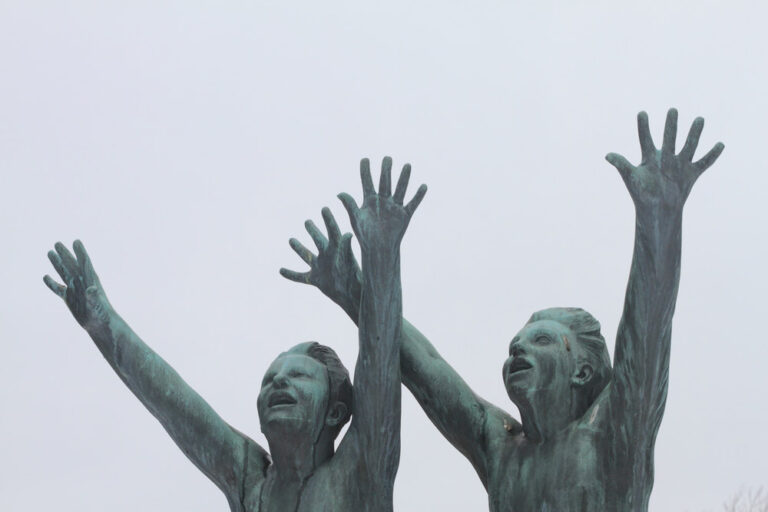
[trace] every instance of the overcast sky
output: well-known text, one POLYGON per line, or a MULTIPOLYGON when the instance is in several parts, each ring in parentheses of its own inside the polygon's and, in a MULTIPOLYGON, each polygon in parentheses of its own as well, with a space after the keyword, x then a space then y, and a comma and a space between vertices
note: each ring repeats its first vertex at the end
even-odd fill
MULTIPOLYGON (((255 405, 261 377, 277 353, 310 338, 333 346, 351 370, 357 354, 356 330, 344 313, 315 290, 282 279, 278 268, 305 268, 286 243, 292 235, 310 244, 302 223, 328 204, 347 231, 349 222, 335 194, 345 190, 360 199, 358 159, 370 156, 376 171, 383 155, 413 165, 412 184, 427 183, 430 190, 407 231, 402 250, 404 311, 478 394, 516 414, 500 378, 509 340, 534 311, 551 306, 583 306, 600 320, 612 351, 630 263, 634 227, 632 201, 604 155, 612 150, 639 162, 635 115, 647 109, 653 136, 660 142, 666 109, 678 107, 682 133, 699 114, 707 119, 698 155, 723 140, 725 153, 695 186, 685 211, 681 284, 673 333, 669 399, 656 447, 656 481, 651 501, 652 511, 712 511, 740 488, 768 484, 766 340, 766 121, 768 114, 765 22, 768 9, 758 2, 644 2, 622 8, 618 2, 537 2, 535 7, 499 2, 387 2, 386 6, 353 2, 42 2, 1 0, 0 5, 0 230, 3 240, 0 306, 0 508, 4 511, 226 511, 224 496, 180 452, 156 421, 124 386, 65 307, 41 282, 52 269, 45 255, 56 241, 84 240, 114 308, 229 422, 263 444, 255 405)), ((396 511, 486 511, 486 492, 468 462, 446 442, 405 391, 400 468, 395 489, 396 511)))

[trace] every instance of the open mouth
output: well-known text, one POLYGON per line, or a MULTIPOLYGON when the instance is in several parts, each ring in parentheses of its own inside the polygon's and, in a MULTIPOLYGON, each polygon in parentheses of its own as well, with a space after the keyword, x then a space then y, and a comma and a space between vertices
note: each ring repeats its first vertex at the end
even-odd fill
POLYGON ((272 407, 286 405, 292 405, 297 403, 297 400, 287 392, 276 392, 271 395, 268 402, 268 407, 272 407))
POLYGON ((508 369, 510 375, 526 370, 531 369, 533 365, 521 357, 515 357, 509 366, 508 369))

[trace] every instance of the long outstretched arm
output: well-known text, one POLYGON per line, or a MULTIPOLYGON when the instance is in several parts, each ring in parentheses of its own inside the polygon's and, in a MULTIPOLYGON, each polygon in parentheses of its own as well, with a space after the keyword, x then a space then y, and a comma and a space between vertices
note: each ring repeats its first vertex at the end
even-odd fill
POLYGON ((178 374, 174 369, 139 338, 130 327, 113 309, 106 296, 83 245, 80 241, 74 241, 75 258, 61 242, 55 245, 56 251, 49 251, 49 258, 66 285, 59 284, 46 274, 44 281, 52 291, 64 300, 78 322, 89 334, 104 357, 120 378, 158 420, 189 459, 224 492, 231 504, 242 501, 243 479, 248 468, 243 467, 247 460, 251 470, 266 462, 266 452, 254 442, 228 425, 178 374))
MULTIPOLYGON (((430 419, 447 439, 470 460, 485 485, 487 474, 487 450, 490 442, 494 439, 506 436, 509 430, 519 429, 519 424, 506 413, 477 396, 460 376, 441 356, 427 338, 405 319, 403 319, 400 363, 403 382, 414 395, 430 419)), ((280 269, 281 275, 293 281, 314 285, 341 307, 356 324, 360 316, 361 294, 361 274, 351 248, 351 234, 342 234, 329 208, 323 208, 322 214, 328 234, 327 239, 311 220, 304 223, 317 248, 317 256, 295 239, 290 239, 290 246, 310 267, 309 271, 301 273, 285 269, 280 269)))
POLYGON ((661 151, 655 149, 649 130, 647 115, 642 111, 638 116, 638 127, 643 160, 639 166, 633 166, 622 156, 611 153, 605 158, 619 170, 635 204, 636 216, 634 251, 622 318, 617 333, 614 363, 614 375, 610 393, 611 412, 616 428, 622 428, 628 444, 648 443, 652 447, 663 414, 667 393, 672 321, 677 296, 680 273, 682 216, 684 204, 696 179, 716 160, 723 148, 720 142, 698 162, 692 162, 704 121, 700 118, 695 119, 682 151, 676 156, 677 110, 669 109, 661 151))
MULTIPOLYGON (((391 160, 388 156, 383 162, 378 193, 374 190, 368 159, 361 160, 361 174, 364 196, 360 209, 349 194, 339 195, 361 244, 363 265, 362 278, 362 293, 359 320, 359 351, 354 380, 355 408, 350 429, 342 444, 349 438, 358 448, 355 455, 361 463, 360 469, 366 472, 382 497, 379 503, 391 505, 392 492, 400 455, 400 419, 401 403, 399 354, 401 337, 402 297, 400 278, 400 243, 412 215, 426 192, 426 186, 422 185, 411 202, 404 206, 403 202, 410 175, 410 165, 404 167, 393 196, 391 190, 391 160)), ((347 456, 344 447, 340 445, 338 456, 347 456)))
POLYGON ((403 341, 401 349, 401 363, 403 382, 420 404, 431 421, 451 444, 471 461, 483 484, 487 485, 489 454, 493 443, 521 429, 520 424, 507 413, 477 395, 450 364, 446 362, 426 337, 415 327, 403 318, 403 341))

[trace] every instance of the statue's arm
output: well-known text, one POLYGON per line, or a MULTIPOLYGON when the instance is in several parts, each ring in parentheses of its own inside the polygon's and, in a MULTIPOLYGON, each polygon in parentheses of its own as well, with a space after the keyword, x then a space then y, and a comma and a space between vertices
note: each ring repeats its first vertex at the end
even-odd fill
MULTIPOLYGON (((364 195, 363 204, 359 208, 349 194, 338 195, 349 214, 353 228, 360 240, 363 266, 359 323, 359 350, 354 379, 354 411, 349 431, 342 444, 350 443, 357 447, 355 468, 367 474, 373 485, 390 498, 399 461, 400 445, 401 390, 400 383, 400 352, 402 313, 402 298, 400 278, 400 243, 413 213, 426 192, 426 187, 422 186, 409 204, 403 205, 411 167, 404 166, 394 196, 391 192, 391 159, 387 157, 383 160, 378 193, 374 190, 368 160, 361 161, 361 173, 364 195)), ((349 453, 340 445, 338 456, 345 457, 349 453)))
POLYGON ((145 406, 160 422, 185 455, 224 492, 230 502, 241 500, 246 473, 258 473, 267 460, 266 452, 254 442, 228 425, 179 375, 176 371, 148 346, 139 337, 112 307, 107 298, 82 243, 74 242, 75 258, 61 242, 56 244, 56 251, 49 251, 49 258, 66 285, 59 284, 46 275, 45 282, 51 290, 64 300, 80 325, 88 332, 99 350, 120 378, 145 406))
MULTIPOLYGON (((519 425, 511 416, 477 396, 460 376, 442 357, 426 337, 406 320, 402 320, 400 363, 402 380, 418 401, 430 419, 447 439, 470 460, 484 484, 487 476, 487 448, 491 440, 508 435, 508 430, 515 431, 519 429, 519 425)), ((310 267, 309 271, 301 273, 281 268, 281 274, 288 279, 315 286, 341 307, 357 325, 360 317, 362 277, 351 247, 351 233, 342 235, 339 227, 329 209, 324 207, 322 214, 328 234, 327 239, 312 221, 307 221, 305 225, 317 248, 317 256, 295 239, 290 240, 291 247, 310 267)))
POLYGON ((505 412, 477 395, 455 370, 442 357, 437 350, 423 334, 403 318, 403 340, 401 348, 401 366, 403 382, 419 403, 429 418, 447 440, 471 462, 483 483, 487 485, 490 448, 493 442, 507 436, 512 432, 519 432, 521 428, 518 422, 505 412))
POLYGON ((623 312, 616 339, 613 379, 610 390, 610 407, 615 427, 623 432, 628 443, 653 443, 663 414, 667 393, 672 321, 680 276, 682 217, 684 203, 696 179, 716 160, 723 148, 720 142, 698 162, 692 161, 703 125, 702 117, 695 120, 683 148, 679 154, 675 155, 675 142, 677 127, 677 112, 673 108, 668 113, 661 150, 656 150, 651 138, 646 114, 642 111, 637 117, 642 153, 642 163, 635 167, 618 154, 609 154, 606 159, 618 169, 632 197, 636 212, 634 250, 623 312))

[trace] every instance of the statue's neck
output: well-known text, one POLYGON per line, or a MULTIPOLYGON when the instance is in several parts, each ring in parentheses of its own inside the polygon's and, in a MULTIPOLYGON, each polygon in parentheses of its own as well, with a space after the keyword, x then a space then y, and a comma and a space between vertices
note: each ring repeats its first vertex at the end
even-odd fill
POLYGON ((326 441, 326 436, 322 435, 317 441, 311 436, 284 435, 274 439, 268 439, 271 457, 273 462, 272 469, 277 483, 303 482, 321 465, 333 456, 333 442, 326 441))
POLYGON ((566 428, 573 420, 571 408, 571 397, 548 389, 532 391, 522 400, 517 404, 520 411, 523 431, 524 435, 532 441, 537 443, 544 442, 552 438, 559 432, 566 428))

